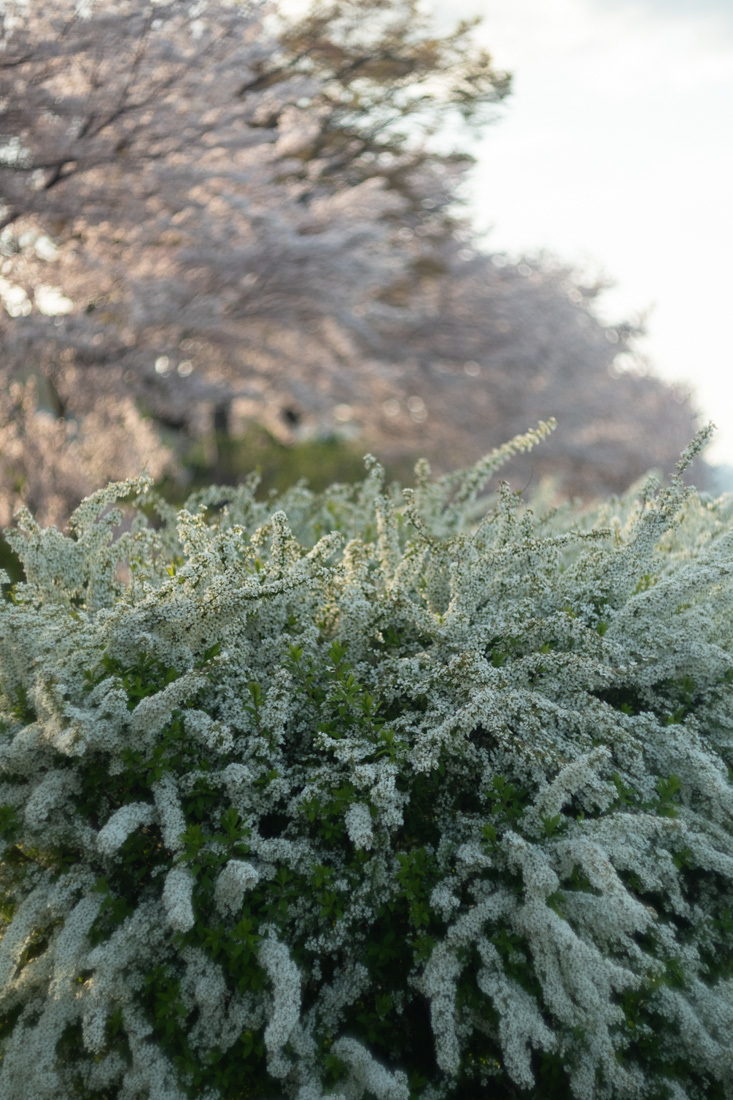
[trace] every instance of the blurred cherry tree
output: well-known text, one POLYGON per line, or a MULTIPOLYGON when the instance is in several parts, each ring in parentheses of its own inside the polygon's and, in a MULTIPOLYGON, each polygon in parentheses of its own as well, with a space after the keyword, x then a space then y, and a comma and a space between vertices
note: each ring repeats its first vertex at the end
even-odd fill
POLYGON ((299 18, 288 17, 274 5, 241 2, 145 3, 140 0, 57 0, 52 6, 5 1, 0 6, 0 331, 4 349, 0 381, 7 396, 0 420, 0 523, 25 498, 48 520, 62 520, 79 497, 110 477, 125 476, 146 465, 157 477, 177 456, 160 441, 232 432, 237 418, 257 420, 283 435, 348 428, 388 454, 427 452, 450 464, 469 460, 541 416, 557 415, 561 426, 542 461, 579 493, 621 487, 651 465, 671 463, 695 430, 690 397, 638 372, 614 369, 620 357, 633 358, 634 326, 602 324, 594 305, 596 291, 547 259, 509 263, 480 249, 457 196, 471 157, 445 149, 494 117, 511 81, 475 43, 470 22, 438 36, 415 0, 372 0, 367 20, 359 0, 319 3, 299 18))

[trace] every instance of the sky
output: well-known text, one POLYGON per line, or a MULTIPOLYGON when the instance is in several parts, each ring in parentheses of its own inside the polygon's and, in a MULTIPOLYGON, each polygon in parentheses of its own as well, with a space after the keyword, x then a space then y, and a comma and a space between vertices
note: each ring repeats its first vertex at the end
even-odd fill
POLYGON ((617 285, 604 296, 604 314, 613 321, 647 312, 647 336, 639 346, 659 376, 695 386, 697 408, 719 428, 706 454, 710 462, 733 464, 733 2, 726 0, 432 0, 441 23, 476 13, 484 19, 478 34, 491 51, 496 66, 513 73, 513 93, 472 151, 478 158, 468 192, 478 226, 488 230, 487 247, 514 254, 545 249, 591 273, 608 276, 617 285))

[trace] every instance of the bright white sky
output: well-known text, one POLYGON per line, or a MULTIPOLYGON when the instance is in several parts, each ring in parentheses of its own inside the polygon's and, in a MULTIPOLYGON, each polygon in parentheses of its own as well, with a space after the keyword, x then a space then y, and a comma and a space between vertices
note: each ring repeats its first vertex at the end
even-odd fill
POLYGON ((442 22, 471 14, 483 15, 482 39, 491 50, 496 65, 514 73, 514 93, 503 109, 501 120, 487 130, 474 152, 480 157, 470 188, 478 226, 492 229, 486 241, 491 248, 511 252, 546 250, 613 278, 617 287, 606 295, 606 312, 617 319, 651 309, 643 350, 661 376, 694 384, 701 413, 718 425, 718 434, 707 452, 709 461, 733 464, 733 6, 730 0, 431 0, 442 22))

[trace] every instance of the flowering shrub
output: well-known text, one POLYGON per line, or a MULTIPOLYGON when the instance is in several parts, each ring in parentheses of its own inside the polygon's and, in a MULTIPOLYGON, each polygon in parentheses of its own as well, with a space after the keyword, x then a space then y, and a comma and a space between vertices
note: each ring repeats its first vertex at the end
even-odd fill
MULTIPOLYGON (((542 424, 467 471, 432 483, 424 466, 413 492, 387 488, 374 460, 364 484, 314 495, 301 485, 264 504, 254 498, 254 484, 199 492, 178 515, 154 497, 144 479, 112 486, 88 498, 73 515, 69 535, 38 527, 26 511, 8 537, 24 564, 26 580, 9 589, 1 610, 2 938, 0 949, 0 1099, 5 1100, 264 1100, 473 1100, 476 1096, 564 1098, 730 1098, 733 1094, 732 499, 705 501, 675 477, 587 514, 569 506, 536 516, 504 485, 484 518, 476 515, 476 497, 488 474, 550 429, 542 424), (116 500, 138 504, 132 527, 115 540, 116 500)), ((680 471, 703 443, 702 435, 680 460, 680 471)))

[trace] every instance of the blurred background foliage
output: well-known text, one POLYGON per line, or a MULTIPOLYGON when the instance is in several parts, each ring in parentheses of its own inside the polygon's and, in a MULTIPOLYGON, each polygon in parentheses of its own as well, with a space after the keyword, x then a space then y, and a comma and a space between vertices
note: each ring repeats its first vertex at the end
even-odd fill
MULTIPOLYGON (((507 473, 515 488, 550 477, 560 493, 587 498, 623 490, 652 466, 669 470, 700 424, 692 394, 659 379, 637 351, 640 321, 604 319, 602 283, 591 283, 549 255, 506 258, 480 242, 462 201, 472 135, 499 118, 512 79, 477 41, 470 20, 439 33, 426 5, 410 0, 319 0, 295 14, 287 4, 216 0, 189 5, 122 0, 34 5, 7 0, 0 14, 0 377, 0 527, 23 502, 45 523, 63 524, 82 497, 103 483, 148 470, 174 500, 210 481, 236 482, 255 467, 263 473, 262 492, 305 476, 315 486, 362 477, 362 454, 370 450, 404 480, 421 454, 441 473, 465 464, 540 420, 556 416, 559 430, 537 452, 513 462, 507 473)), ((704 485, 705 466, 692 473, 704 485)))
MULTIPOLYGON (((318 492, 337 482, 356 483, 366 477, 363 443, 332 436, 284 444, 259 424, 254 424, 238 437, 223 433, 213 440, 213 447, 202 442, 195 443, 183 465, 185 473, 185 491, 181 480, 170 476, 162 479, 159 488, 167 499, 176 504, 182 504, 188 493, 212 484, 233 485, 240 483, 244 472, 256 471, 261 479, 257 492, 258 499, 265 499, 273 492, 280 493, 303 478, 312 490, 318 492)), ((412 464, 407 458, 386 464, 387 480, 398 480, 402 486, 410 486, 414 480, 412 464)))

